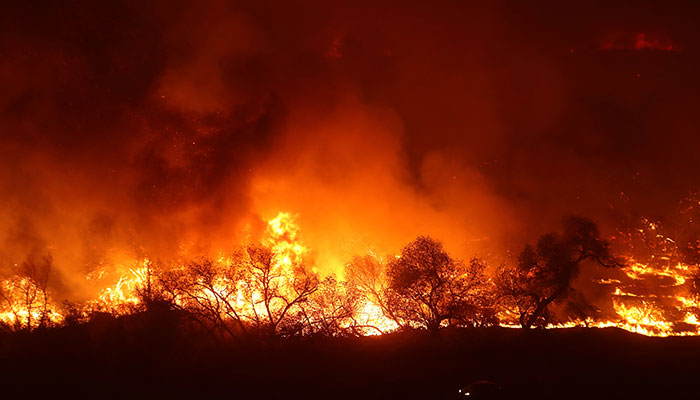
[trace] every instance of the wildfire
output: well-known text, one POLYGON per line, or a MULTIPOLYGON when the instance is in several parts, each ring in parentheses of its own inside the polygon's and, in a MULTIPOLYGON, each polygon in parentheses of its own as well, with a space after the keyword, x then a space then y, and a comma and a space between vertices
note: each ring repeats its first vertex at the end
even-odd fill
POLYGON ((399 326, 393 321, 385 316, 380 306, 368 300, 364 304, 358 313, 359 317, 357 321, 359 325, 365 327, 360 331, 365 335, 377 335, 390 332, 396 330, 399 326))
POLYGON ((34 279, 23 276, 14 276, 0 282, 0 299, 2 302, 2 308, 0 308, 0 325, 4 325, 16 329, 23 329, 30 330, 40 326, 45 326, 62 322, 63 318, 62 314, 58 312, 45 288, 38 282, 34 279))
MULTIPOLYGON (((259 247, 244 246, 242 254, 230 255, 222 253, 210 262, 180 262, 169 267, 166 274, 148 258, 122 262, 115 268, 116 274, 111 283, 102 289, 96 297, 79 306, 83 317, 97 311, 119 316, 142 310, 145 301, 154 295, 152 286, 168 284, 168 277, 178 277, 188 282, 189 287, 171 287, 172 305, 184 309, 196 304, 216 310, 217 318, 244 326, 249 325, 282 326, 285 316, 293 315, 296 320, 305 320, 312 326, 323 326, 328 313, 337 320, 340 327, 364 335, 378 335, 396 330, 400 325, 387 316, 377 296, 358 296, 349 315, 342 314, 349 306, 342 302, 353 296, 345 281, 322 281, 311 261, 310 249, 302 243, 300 231, 293 214, 281 212, 269 220, 259 247), (325 309, 314 313, 305 309, 308 303, 325 309), (321 289, 322 282, 332 282, 335 286, 321 289)), ((603 277, 595 282, 610 288, 613 317, 598 319, 591 317, 559 323, 549 323, 546 328, 589 327, 616 327, 647 336, 700 335, 700 303, 690 290, 691 277, 698 273, 697 266, 678 263, 671 265, 649 265, 630 259, 616 277, 603 277)), ((44 284, 29 277, 15 275, 0 282, 0 323, 12 329, 33 329, 40 326, 60 324, 65 318, 44 284)), ((107 281, 109 274, 103 269, 98 269, 87 275, 86 279, 98 284, 107 281)), ((507 311, 500 311, 500 326, 515 327, 517 318, 507 311)), ((385 261, 371 254, 372 259, 380 264, 385 261)))
MULTIPOLYGON (((151 266, 151 262, 147 257, 139 262, 135 260, 134 265, 126 267, 122 267, 118 269, 121 273, 116 283, 102 290, 96 299, 89 301, 86 308, 93 311, 102 311, 109 312, 116 315, 121 315, 133 311, 136 306, 140 304, 142 300, 138 294, 138 290, 148 285, 149 273, 151 266)), ((89 275, 85 278, 90 279, 93 275, 89 275)), ((103 275, 98 274, 98 279, 103 275)))
POLYGON ((690 295, 687 283, 692 275, 697 273, 697 269, 688 265, 678 264, 671 266, 655 267, 632 261, 622 269, 628 279, 626 283, 617 281, 612 300, 614 309, 620 319, 616 326, 626 330, 651 336, 694 335, 700 334, 700 325, 697 319, 696 313, 700 304, 690 295), (653 284, 657 289, 652 293, 644 293, 645 283, 653 284))
POLYGON ((280 212, 277 216, 269 220, 267 229, 266 236, 263 240, 263 244, 269 246, 277 256, 277 262, 285 268, 290 268, 294 263, 302 261, 308 249, 298 241, 299 228, 295 222, 295 217, 288 213, 284 212, 280 212))
POLYGON ((661 278, 666 277, 672 279, 674 283, 670 286, 679 286, 685 284, 690 268, 689 266, 680 264, 680 263, 673 267, 667 266, 662 269, 655 268, 651 268, 647 265, 639 263, 634 263, 624 269, 624 270, 628 277, 635 280, 643 280, 649 277, 659 277, 661 278))

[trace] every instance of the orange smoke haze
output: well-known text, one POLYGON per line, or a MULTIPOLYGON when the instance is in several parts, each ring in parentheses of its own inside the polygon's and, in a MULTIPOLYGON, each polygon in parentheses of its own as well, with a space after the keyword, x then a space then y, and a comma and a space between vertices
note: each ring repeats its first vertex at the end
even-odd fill
POLYGON ((382 255, 398 251, 401 246, 421 234, 444 238, 447 246, 464 258, 492 249, 500 242, 500 232, 511 227, 514 219, 507 204, 492 193, 484 179, 478 172, 438 152, 425 155, 415 177, 409 177, 400 143, 403 127, 395 113, 388 111, 371 111, 352 99, 327 116, 308 115, 289 123, 289 131, 276 146, 279 150, 275 157, 260 165, 253 172, 252 194, 253 208, 266 219, 274 217, 279 210, 288 210, 297 215, 304 239, 317 253, 317 263, 322 272, 336 272, 355 255, 370 252, 382 255))

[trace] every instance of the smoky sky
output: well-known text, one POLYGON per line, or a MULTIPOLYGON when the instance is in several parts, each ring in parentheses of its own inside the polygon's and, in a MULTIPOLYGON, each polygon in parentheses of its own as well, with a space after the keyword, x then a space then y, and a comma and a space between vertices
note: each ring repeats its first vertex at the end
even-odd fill
POLYGON ((457 237, 455 247, 483 237, 501 249, 553 228, 564 213, 581 213, 610 226, 629 214, 662 217, 668 208, 696 189, 700 171, 697 156, 700 145, 697 6, 692 2, 489 2, 249 2, 123 1, 29 2, 2 5, 0 20, 0 199, 4 264, 31 254, 65 250, 64 263, 101 262, 102 254, 122 245, 137 253, 172 252, 187 246, 198 248, 261 223, 261 205, 293 191, 296 208, 325 209, 316 226, 344 228, 353 214, 366 214, 368 221, 380 216, 405 221, 411 234, 440 225, 437 234, 457 237), (336 215, 334 204, 354 204, 336 215), (460 220, 460 227, 448 227, 450 219, 460 220), (393 208, 403 216, 386 217, 393 208))

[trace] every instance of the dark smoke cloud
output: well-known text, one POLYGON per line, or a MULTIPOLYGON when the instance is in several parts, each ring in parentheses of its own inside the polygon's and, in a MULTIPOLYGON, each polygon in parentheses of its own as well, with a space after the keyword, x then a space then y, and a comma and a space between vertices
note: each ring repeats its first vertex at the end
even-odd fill
POLYGON ((696 188, 698 176, 698 61, 693 2, 675 2, 646 7, 632 2, 506 2, 490 5, 452 1, 436 3, 375 2, 75 2, 21 2, 4 6, 0 18, 0 183, 1 254, 5 265, 50 252, 65 271, 104 261, 105 254, 124 248, 135 255, 165 256, 182 250, 207 251, 225 246, 283 203, 301 214, 312 242, 331 253, 349 232, 362 231, 384 252, 420 233, 436 234, 458 253, 504 254, 546 230, 554 229, 561 215, 572 212, 587 214, 612 229, 622 216, 655 214, 663 217, 665 209, 696 188), (608 41, 637 37, 641 32, 649 43, 674 44, 674 52, 630 46, 602 50, 608 41))

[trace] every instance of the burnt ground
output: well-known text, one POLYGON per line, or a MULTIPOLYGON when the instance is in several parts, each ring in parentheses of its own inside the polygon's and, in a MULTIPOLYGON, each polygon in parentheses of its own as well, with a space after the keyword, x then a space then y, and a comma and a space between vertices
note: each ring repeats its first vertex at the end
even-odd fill
POLYGON ((613 329, 524 330, 497 328, 443 330, 438 334, 419 332, 395 334, 378 337, 332 339, 320 338, 281 339, 226 343, 215 342, 192 330, 182 329, 174 317, 137 315, 118 319, 105 317, 86 324, 20 334, 0 335, 0 381, 5 398, 95 398, 338 399, 451 399, 460 386, 482 379, 493 380, 503 387, 505 398, 699 398, 700 338, 687 337, 651 338, 613 329))

